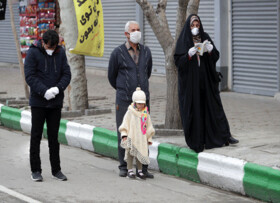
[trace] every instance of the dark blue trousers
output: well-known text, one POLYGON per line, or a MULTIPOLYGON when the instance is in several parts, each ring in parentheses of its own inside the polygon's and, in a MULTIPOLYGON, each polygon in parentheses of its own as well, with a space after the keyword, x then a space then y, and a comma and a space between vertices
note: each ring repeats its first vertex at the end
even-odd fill
POLYGON ((34 172, 38 171, 42 172, 41 166, 40 153, 40 144, 42 136, 44 124, 46 120, 47 126, 47 130, 49 150, 49 157, 51 165, 52 174, 54 175, 61 170, 60 163, 59 151, 58 134, 61 116, 61 108, 57 108, 53 109, 49 108, 45 108, 31 107, 32 121, 31 135, 30 144, 30 159, 31 171, 34 172))

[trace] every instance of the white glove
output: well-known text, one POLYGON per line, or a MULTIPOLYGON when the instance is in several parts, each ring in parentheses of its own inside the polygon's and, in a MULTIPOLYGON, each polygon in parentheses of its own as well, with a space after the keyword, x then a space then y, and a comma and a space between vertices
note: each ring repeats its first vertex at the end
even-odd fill
POLYGON ((197 50, 197 48, 195 47, 193 47, 189 49, 188 53, 190 57, 191 57, 196 54, 197 50))
POLYGON ((53 87, 48 90, 51 90, 54 95, 55 95, 59 94, 59 90, 58 87, 53 87))
POLYGON ((213 45, 210 43, 206 43, 206 45, 205 45, 208 52, 209 54, 213 49, 213 45))
POLYGON ((48 100, 55 98, 55 95, 51 89, 48 89, 45 93, 44 97, 48 100))

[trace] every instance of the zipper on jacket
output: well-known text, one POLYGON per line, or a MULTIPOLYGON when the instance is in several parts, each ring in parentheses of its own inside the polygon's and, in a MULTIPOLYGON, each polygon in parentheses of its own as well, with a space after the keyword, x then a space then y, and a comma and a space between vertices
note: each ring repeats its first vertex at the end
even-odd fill
POLYGON ((47 72, 47 60, 45 56, 45 72, 47 72))
POLYGON ((54 62, 55 72, 57 72, 56 65, 56 61, 54 56, 54 62))

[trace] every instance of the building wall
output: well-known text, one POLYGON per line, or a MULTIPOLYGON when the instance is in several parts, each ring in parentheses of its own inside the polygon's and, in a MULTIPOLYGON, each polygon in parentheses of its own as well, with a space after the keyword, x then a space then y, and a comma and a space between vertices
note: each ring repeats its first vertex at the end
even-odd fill
MULTIPOLYGON (((222 72, 229 81, 225 81, 221 84, 223 89, 229 86, 233 91, 254 94, 258 94, 272 96, 280 90, 280 73, 279 69, 280 59, 280 33, 279 29, 280 19, 280 0, 201 0, 198 14, 201 18, 205 31, 209 33, 215 44, 220 52, 220 59, 217 64, 217 69, 222 72)), ((141 9, 135 1, 127 0, 108 0, 102 1, 104 14, 105 47, 103 58, 86 56, 86 66, 107 69, 109 58, 111 53, 115 47, 125 42, 124 29, 125 23, 129 20, 137 20, 140 24, 142 31, 142 43, 150 47, 153 55, 153 74, 165 74, 165 58, 162 50, 151 28, 143 15, 141 9)), ((14 38, 11 30, 9 9, 7 7, 6 12, 6 20, 0 21, 0 62, 13 63, 18 63, 14 38)), ((166 14, 173 38, 175 34, 176 14, 178 5, 177 0, 168 1, 166 14)), ((16 27, 19 34, 19 18, 18 5, 14 3, 13 8, 16 27)), ((158 0, 150 0, 154 8, 158 0)))

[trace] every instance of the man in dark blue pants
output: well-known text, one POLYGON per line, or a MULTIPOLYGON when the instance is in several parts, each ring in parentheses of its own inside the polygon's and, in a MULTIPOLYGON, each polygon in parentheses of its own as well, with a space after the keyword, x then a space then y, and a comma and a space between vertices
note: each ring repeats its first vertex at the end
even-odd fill
POLYGON ((31 179, 35 181, 43 181, 40 156, 40 144, 42 136, 44 123, 46 120, 51 168, 53 177, 59 180, 67 180, 66 176, 61 172, 59 152, 58 134, 61 116, 61 109, 63 105, 64 91, 70 82, 71 78, 71 74, 64 49, 58 45, 59 41, 59 37, 55 30, 49 30, 44 33, 42 41, 38 41, 31 45, 26 57, 24 66, 25 78, 27 83, 30 87, 30 98, 29 103, 31 107, 32 123, 30 146, 30 151, 31 179))
MULTIPOLYGON (((120 148, 121 137, 118 129, 121 124, 128 107, 132 102, 132 95, 136 88, 139 87, 145 92, 147 101, 146 102, 149 108, 149 100, 150 96, 149 91, 149 83, 148 79, 150 78, 152 69, 152 57, 150 49, 146 46, 139 43, 141 39, 141 35, 140 28, 138 22, 134 21, 128 21, 125 26, 125 34, 127 41, 121 45, 114 49, 111 55, 108 68, 108 78, 110 83, 112 87, 116 89, 116 121, 118 136, 118 152, 120 165, 119 166, 120 172, 119 174, 122 178, 127 176, 127 165, 124 159, 124 155, 125 151, 121 146, 120 148)), ((143 165, 143 172, 147 178, 153 178, 153 175, 149 173, 147 169, 148 167, 147 165, 143 165)))

